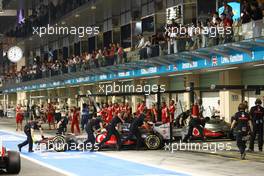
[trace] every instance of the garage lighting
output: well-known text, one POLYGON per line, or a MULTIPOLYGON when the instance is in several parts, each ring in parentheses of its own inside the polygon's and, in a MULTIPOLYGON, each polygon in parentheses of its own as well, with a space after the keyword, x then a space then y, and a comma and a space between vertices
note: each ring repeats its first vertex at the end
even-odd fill
POLYGON ((119 80, 119 82, 124 82, 133 81, 133 79, 126 79, 122 80, 119 80))
POLYGON ((237 69, 239 67, 228 67, 230 68, 226 68, 218 69, 208 70, 208 72, 222 71, 229 70, 237 69))
POLYGON ((96 6, 94 5, 92 5, 91 8, 91 10, 96 10, 96 6))
POLYGON ((255 67, 259 67, 264 66, 264 63, 260 64, 252 65, 255 67))
POLYGON ((73 87, 79 87, 81 85, 73 85, 69 87, 75 88, 73 87))
POLYGON ((91 84, 84 84, 81 86, 87 86, 94 85, 94 83, 89 83, 91 84))
POLYGON ((180 73, 168 75, 169 77, 178 76, 188 75, 193 74, 192 72, 189 72, 185 73, 180 73))
POLYGON ((160 78, 160 76, 154 76, 152 77, 146 77, 140 78, 141 80, 150 79, 160 78))
POLYGON ((99 84, 108 84, 113 82, 111 81, 108 81, 104 82, 99 82, 99 84))

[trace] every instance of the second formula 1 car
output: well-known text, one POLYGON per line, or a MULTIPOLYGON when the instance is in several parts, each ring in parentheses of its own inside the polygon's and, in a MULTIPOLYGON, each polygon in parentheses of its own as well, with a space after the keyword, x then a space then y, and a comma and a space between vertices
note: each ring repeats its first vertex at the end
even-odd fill
POLYGON ((14 151, 7 151, 5 147, 1 146, 0 147, 0 170, 4 170, 8 173, 6 174, 19 174, 21 167, 21 163, 20 154, 18 152, 14 151))

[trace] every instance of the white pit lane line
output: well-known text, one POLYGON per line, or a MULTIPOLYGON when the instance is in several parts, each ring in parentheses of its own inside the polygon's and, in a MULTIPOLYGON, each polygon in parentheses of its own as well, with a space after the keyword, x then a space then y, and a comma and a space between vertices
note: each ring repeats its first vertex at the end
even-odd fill
MULTIPOLYGON (((98 154, 109 157, 127 161, 143 165, 156 168, 163 169, 174 172, 179 172, 183 174, 195 176, 200 176, 200 174, 197 174, 185 172, 181 170, 172 169, 168 168, 164 168, 164 167, 153 164, 138 162, 132 159, 126 158, 122 158, 121 156, 117 156, 110 154, 102 152, 97 152, 98 154)), ((78 176, 78 175, 62 170, 45 163, 29 157, 23 154, 21 154, 21 158, 22 157, 40 165, 50 169, 68 176, 78 176)), ((22 137, 26 137, 24 135, 11 131, 4 130, 0 130, 0 131, 7 132, 11 134, 18 135, 22 137)), ((165 176, 163 175, 152 175, 155 176, 165 176)), ((46 135, 49 137, 52 135, 46 135)), ((148 176, 147 174, 146 176, 148 176)))
MULTIPOLYGON (((78 176, 78 175, 65 171, 61 169, 57 168, 45 163, 32 158, 21 153, 20 152, 20 156, 25 159, 35 163, 42 166, 52 170, 56 172, 60 173, 67 176, 78 176)), ((17 136, 26 137, 23 135, 12 131, 4 130, 0 130, 2 132, 6 132, 17 136)), ((16 138, 18 137, 13 137, 16 138)), ((5 141, 4 139, 3 141, 5 141)))

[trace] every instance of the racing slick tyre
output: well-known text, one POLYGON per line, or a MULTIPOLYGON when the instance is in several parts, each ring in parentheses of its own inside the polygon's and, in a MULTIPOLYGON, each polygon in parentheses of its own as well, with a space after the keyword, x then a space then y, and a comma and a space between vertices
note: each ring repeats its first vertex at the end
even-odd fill
POLYGON ((154 134, 152 134, 148 135, 145 139, 145 143, 148 149, 152 150, 156 150, 160 148, 161 148, 162 144, 162 141, 160 137, 154 134))
POLYGON ((8 155, 7 164, 6 170, 8 174, 18 174, 20 172, 21 166, 20 154, 18 152, 12 151, 8 151, 8 155))
POLYGON ((59 152, 64 152, 66 150, 67 146, 66 140, 64 136, 59 135, 55 137, 54 137, 53 141, 52 139, 53 147, 54 151, 59 152))

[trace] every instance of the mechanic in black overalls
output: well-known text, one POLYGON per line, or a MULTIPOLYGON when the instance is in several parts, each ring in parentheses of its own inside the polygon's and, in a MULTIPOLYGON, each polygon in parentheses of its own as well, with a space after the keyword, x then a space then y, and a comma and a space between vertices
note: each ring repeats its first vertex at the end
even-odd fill
POLYGON ((67 114, 65 110, 62 110, 61 114, 61 118, 57 124, 57 134, 60 134, 61 135, 65 133, 66 132, 67 132, 68 119, 67 114))
POLYGON ((124 112, 122 111, 123 112, 119 112, 118 115, 113 118, 107 128, 107 135, 98 145, 100 151, 101 149, 101 148, 104 144, 106 142, 110 139, 113 134, 115 136, 117 140, 116 149, 119 150, 121 149, 121 138, 119 133, 116 128, 120 123, 124 123, 123 116, 124 116, 124 112))
POLYGON ((254 143, 257 133, 258 135, 258 143, 259 151, 262 151, 263 147, 263 124, 264 112, 264 108, 261 106, 262 102, 260 99, 256 99, 255 104, 257 106, 252 107, 250 110, 250 115, 252 120, 253 126, 253 132, 251 136, 250 141, 249 151, 253 152, 254 150, 254 143))
POLYGON ((18 148, 21 153, 21 149, 28 144, 29 144, 29 147, 28 152, 34 152, 33 149, 33 142, 34 134, 34 130, 39 130, 41 134, 42 139, 44 139, 43 132, 41 126, 41 121, 30 121, 25 125, 24 130, 25 135, 26 133, 27 139, 22 143, 18 144, 18 148))
POLYGON ((246 153, 245 154, 246 144, 246 139, 245 139, 249 132, 249 130, 252 131, 253 129, 252 124, 249 113, 245 112, 246 108, 246 105, 242 103, 241 103, 238 108, 238 112, 235 114, 234 119, 231 126, 231 129, 232 131, 236 124, 237 135, 236 137, 237 145, 239 149, 241 155, 241 159, 245 159, 246 153))
POLYGON ((188 142, 188 140, 189 140, 192 135, 193 137, 193 129, 196 128, 198 130, 201 137, 204 142, 205 138, 203 130, 203 125, 202 120, 199 116, 199 108, 198 104, 194 104, 192 107, 192 112, 191 119, 189 123, 189 126, 187 135, 184 137, 183 142, 188 142))
POLYGON ((142 137, 140 136, 142 136, 141 132, 139 128, 144 124, 146 118, 147 108, 144 108, 143 112, 137 117, 135 118, 131 124, 129 134, 127 138, 123 142, 127 141, 128 140, 132 140, 135 135, 136 138, 136 142, 137 140, 136 147, 137 150, 142 146, 143 142, 142 137))
POLYGON ((100 131, 102 128, 103 130, 103 119, 102 121, 101 117, 97 117, 96 113, 94 113, 93 117, 88 122, 85 128, 86 132, 88 136, 86 141, 83 143, 87 144, 89 141, 92 145, 92 147, 90 151, 93 152, 95 148, 95 143, 96 141, 94 133, 100 131))
POLYGON ((81 126, 82 132, 85 128, 85 126, 88 122, 89 116, 89 108, 87 104, 85 103, 84 102, 81 114, 81 126))

